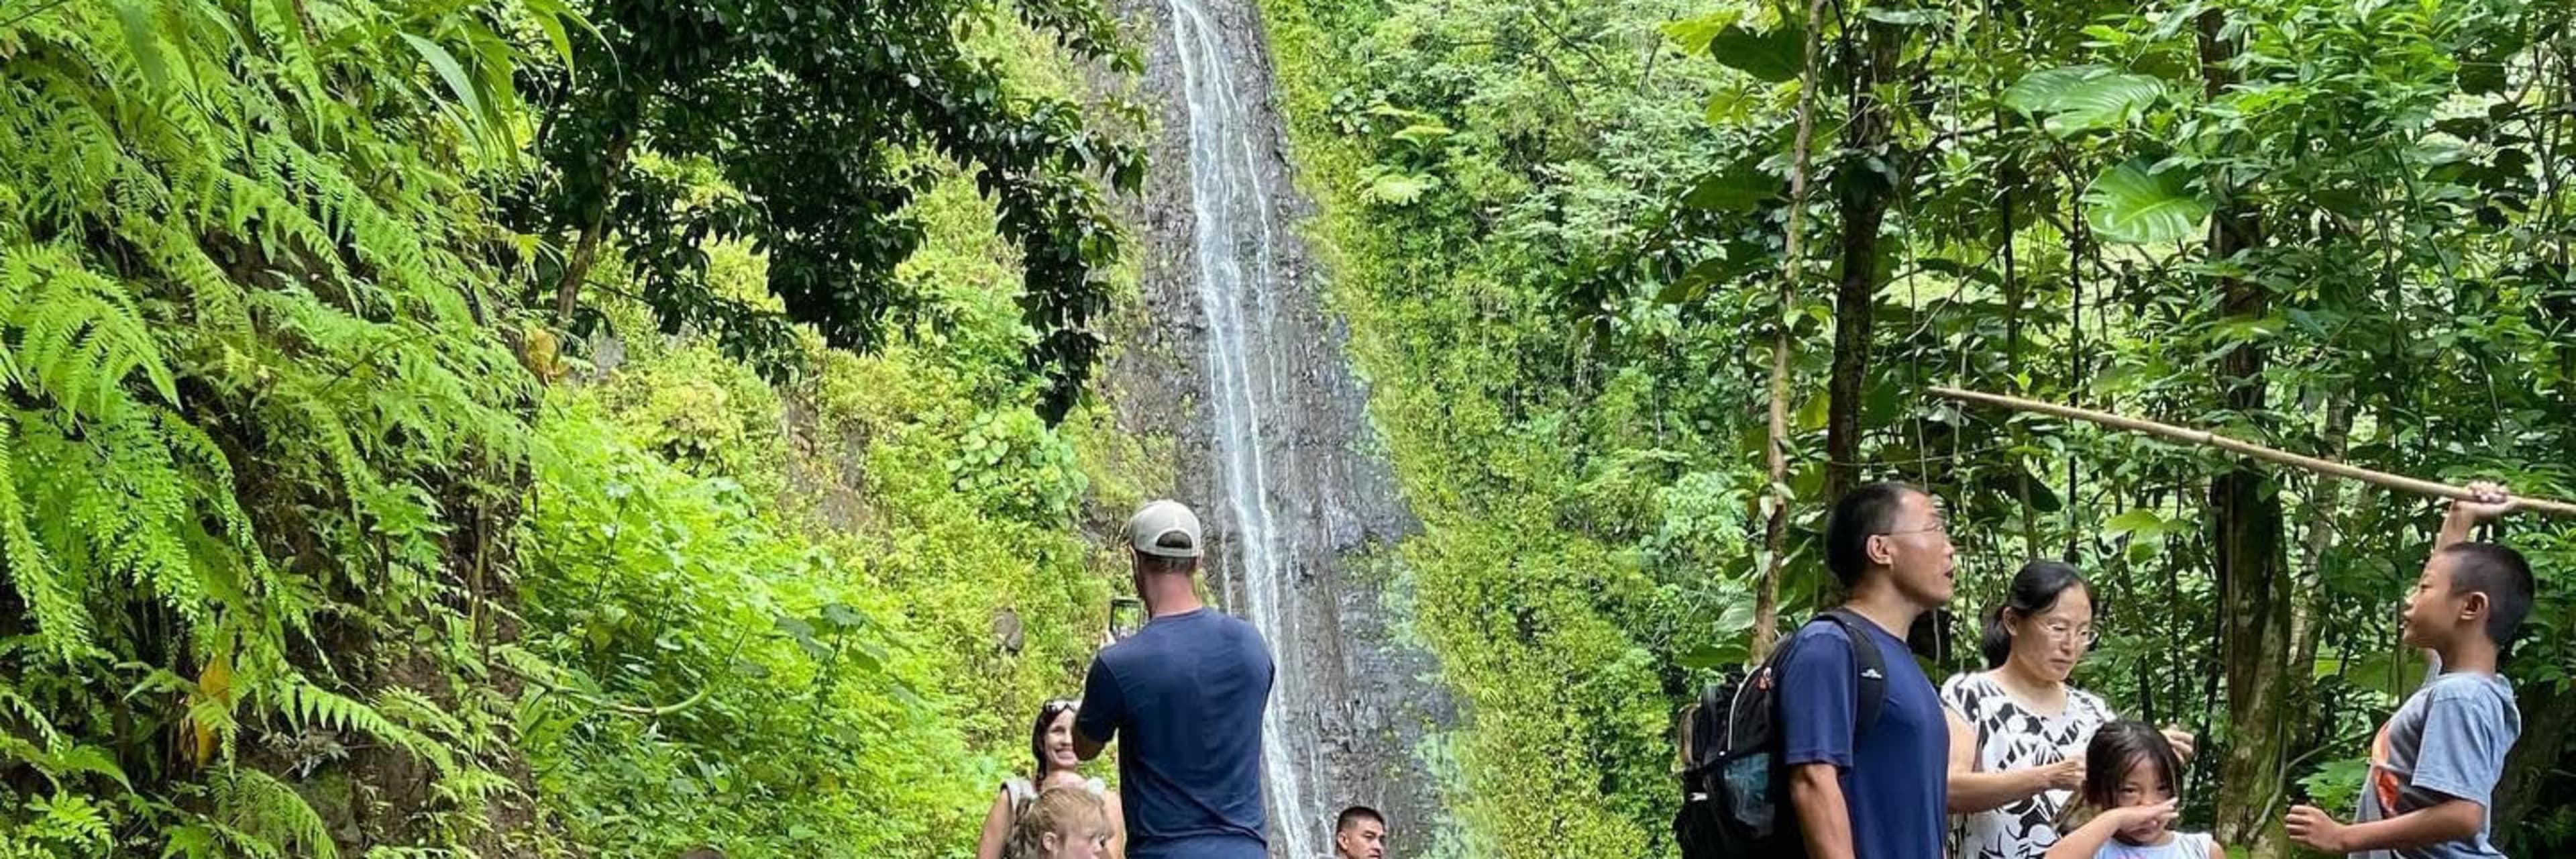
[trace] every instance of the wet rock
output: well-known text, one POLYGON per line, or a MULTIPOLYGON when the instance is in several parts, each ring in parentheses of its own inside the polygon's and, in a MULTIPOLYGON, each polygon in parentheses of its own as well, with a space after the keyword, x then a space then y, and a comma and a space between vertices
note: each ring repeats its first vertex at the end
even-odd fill
POLYGON ((1181 498, 1198 509, 1211 530, 1210 578, 1225 609, 1255 622, 1271 644, 1280 672, 1267 727, 1265 770, 1274 856, 1305 859, 1328 854, 1331 817, 1349 803, 1376 806, 1392 819, 1394 855, 1420 855, 1438 824, 1437 786, 1415 750, 1456 717, 1426 654, 1402 642, 1389 606, 1385 566, 1360 562, 1418 529, 1404 505, 1365 415, 1366 390, 1343 359, 1344 329, 1322 306, 1323 278, 1295 240, 1295 223, 1312 209, 1296 195, 1270 96, 1271 72, 1254 0, 1115 0, 1123 23, 1147 63, 1143 96, 1161 120, 1148 180, 1128 205, 1143 259, 1140 314, 1122 322, 1109 372, 1113 414, 1122 428, 1174 438, 1181 498))

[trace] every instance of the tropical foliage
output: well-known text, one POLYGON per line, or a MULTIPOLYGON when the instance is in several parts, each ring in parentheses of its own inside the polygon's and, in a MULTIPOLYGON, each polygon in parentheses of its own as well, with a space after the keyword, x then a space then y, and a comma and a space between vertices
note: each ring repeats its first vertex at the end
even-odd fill
POLYGON ((648 29, 615 4, 71 0, 0 8, 0 580, 0 856, 666 855, 707 844, 745 855, 961 855, 989 786, 1021 762, 1018 715, 1074 684, 1107 593, 1079 530, 1087 502, 1131 503, 1143 477, 1094 473, 1143 452, 1076 402, 1095 354, 1094 323, 1118 294, 1120 246, 1094 186, 1138 166, 1131 149, 1084 126, 1070 107, 1078 60, 1116 55, 1099 10, 1086 3, 764 7, 759 16, 833 13, 914 52, 916 67, 835 68, 824 84, 912 71, 960 101, 883 123, 809 113, 767 142, 868 156, 881 173, 850 180, 893 241, 860 260, 794 221, 651 233, 698 210, 773 195, 778 167, 660 124, 633 149, 634 193, 583 198, 639 218, 557 235, 565 150, 546 128, 598 129, 627 109, 584 87, 651 81, 654 95, 708 108, 781 59, 767 30, 676 67, 624 40, 648 29), (769 319, 776 339, 747 364, 739 328, 700 310, 674 314, 674 288, 769 319), (523 300, 575 281, 577 337, 523 300), (563 262, 586 252, 621 264, 565 279, 563 262), (1029 633, 996 643, 1000 615, 1023 617, 1029 633), (776 288, 780 257, 802 266, 795 289, 776 288))
MULTIPOLYGON (((1942 671, 1971 669, 1977 612, 2024 557, 2067 557, 2095 576, 2108 637, 2077 678, 2130 714, 2194 726, 2211 740, 2188 790, 2190 818, 2261 855, 2279 855, 2279 812, 2300 799, 2349 809, 2363 737, 2410 686, 2389 608, 2408 588, 2435 521, 2429 503, 2048 420, 1969 409, 1925 393, 1939 383, 2148 414, 2428 478, 2501 477, 2532 493, 2568 495, 2571 403, 2568 159, 2571 35, 2561 11, 2527 2, 1882 3, 1806 4, 1337 2, 1265 1, 1306 188, 1324 209, 1310 233, 1337 262, 1336 293, 1398 470, 1427 532, 1405 547, 1424 636, 1472 713, 1456 744, 1469 849, 1506 855, 1642 855, 1668 849, 1672 715, 1717 668, 1742 661, 1764 585, 1763 503, 1784 496, 1793 515, 1779 614, 1793 620, 1829 597, 1811 545, 1825 498, 1865 477, 1916 480, 1946 498, 1963 553, 1961 597, 1918 644, 1942 671), (1773 328, 1788 325, 1788 473, 1775 486, 1762 467, 1773 328), (1797 103, 1814 89, 1814 147, 1796 158, 1797 103), (1789 180, 1804 165, 1810 191, 1793 214, 1789 180), (1783 258, 1793 219, 1810 239, 1796 259, 1783 258)), ((2542 566, 2544 601, 2510 666, 2530 718, 2498 805, 2498 830, 2525 853, 2565 849, 2576 827, 2545 795, 2564 788, 2571 635, 2569 531, 2532 520, 2503 535, 2542 566)))
MULTIPOLYGON (((1022 714, 1075 686, 1112 585, 1102 523, 1170 483, 1168 442, 1125 433, 1084 395, 1133 269, 1104 194, 1137 184, 1136 112, 1089 84, 1139 67, 1093 0, 838 0, 821 4, 355 0, 18 0, 0 9, 0 857, 670 855, 701 845, 743 856, 961 856, 994 781, 1023 766, 1022 714)), ((1801 4, 1736 0, 1261 0, 1318 251, 1405 495, 1425 529, 1393 554, 1407 613, 1468 718, 1438 744, 1460 855, 1665 855, 1676 709, 1775 626, 1830 599, 1812 550, 1821 500, 1862 479, 1908 478, 1944 496, 1963 547, 1962 597, 1919 643, 1936 669, 1968 669, 1976 613, 2022 557, 2069 557, 2095 576, 2108 635, 2077 679, 2131 713, 2204 731, 2186 811, 2256 855, 2284 855, 2274 822, 2292 800, 2350 807, 2365 733, 2414 681, 2391 618, 2434 521, 2426 501, 1926 396, 1943 383, 2155 415, 2404 473, 2576 496, 2576 284, 2570 284, 2576 33, 2556 4, 2526 0, 1801 4), (1764 538, 1770 509, 1790 510, 1778 578, 1764 538), (1785 332, 1785 399, 1771 386, 1773 332, 1785 332)), ((2527 718, 2495 815, 2516 856, 2576 848, 2565 757, 2576 734, 2576 531, 2523 520, 2501 534, 2539 562, 2544 599, 2509 666, 2527 718)))

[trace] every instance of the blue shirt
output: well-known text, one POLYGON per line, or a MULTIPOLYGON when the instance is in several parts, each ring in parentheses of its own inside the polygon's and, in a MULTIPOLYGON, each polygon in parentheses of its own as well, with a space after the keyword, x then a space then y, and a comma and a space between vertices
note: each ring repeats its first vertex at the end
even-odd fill
POLYGON ((1265 859, 1265 815, 1261 782, 1262 716, 1274 679, 1274 663, 1258 632, 1245 621, 1208 609, 1153 618, 1140 632, 1101 651, 1089 670, 1075 727, 1099 743, 1118 739, 1121 796, 1131 859, 1265 859))
POLYGON ((2510 683, 2495 675, 2474 671, 2437 674, 2408 698, 2374 738, 2370 748, 2370 767, 2359 801, 2358 822, 2373 822, 2428 808, 2452 800, 2472 801, 2486 811, 2475 837, 2400 851, 2368 851, 2351 854, 2356 859, 2499 859, 2504 855, 2490 842, 2492 792, 2501 775, 2507 754, 2518 736, 2521 719, 2510 683))
POLYGON ((1934 689, 1901 640, 1872 624, 1861 624, 1872 645, 1878 647, 1886 667, 1885 699, 1871 728, 1855 738, 1857 682, 1853 643, 1840 625, 1813 622, 1794 635, 1780 674, 1781 731, 1786 765, 1830 763, 1839 770, 1856 859, 1929 859, 1942 855, 1947 826, 1945 811, 1948 743, 1947 724, 1934 689))

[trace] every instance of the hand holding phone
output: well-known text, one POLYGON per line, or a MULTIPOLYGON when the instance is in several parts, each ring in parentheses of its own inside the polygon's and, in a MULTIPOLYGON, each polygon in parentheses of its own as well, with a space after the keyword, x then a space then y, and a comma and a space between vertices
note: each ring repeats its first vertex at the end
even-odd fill
POLYGON ((1111 600, 1110 625, 1110 637, 1113 642, 1131 637, 1141 630, 1146 621, 1143 602, 1135 598, 1119 597, 1111 600))

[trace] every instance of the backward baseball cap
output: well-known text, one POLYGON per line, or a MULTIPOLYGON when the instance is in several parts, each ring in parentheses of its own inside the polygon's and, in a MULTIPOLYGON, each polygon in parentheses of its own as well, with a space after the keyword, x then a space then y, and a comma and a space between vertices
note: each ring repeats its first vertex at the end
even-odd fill
POLYGON ((1202 555, 1201 524, 1190 508, 1171 500, 1156 500, 1141 507, 1128 521, 1126 530, 1131 546, 1136 553, 1167 558, 1196 558, 1202 555))

